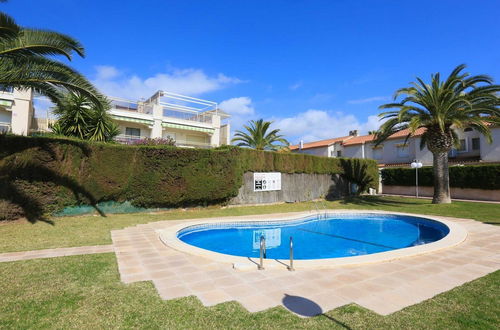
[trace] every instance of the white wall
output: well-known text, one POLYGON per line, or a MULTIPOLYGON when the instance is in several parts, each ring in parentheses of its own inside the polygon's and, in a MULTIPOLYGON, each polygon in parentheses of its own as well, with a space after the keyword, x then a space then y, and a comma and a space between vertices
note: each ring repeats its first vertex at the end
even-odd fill
POLYGON ((25 90, 21 91, 15 89, 13 94, 14 102, 13 106, 10 109, 12 113, 11 118, 11 129, 12 133, 20 135, 28 135, 33 116, 33 109, 32 94, 31 90, 25 90))
POLYGON ((362 148, 363 150, 363 145, 361 144, 355 144, 357 145, 344 146, 343 149, 342 153, 342 157, 353 158, 363 158, 363 153, 362 148))
POLYGON ((328 147, 324 146, 326 147, 320 147, 307 149, 297 150, 293 152, 304 154, 308 154, 311 155, 328 157, 329 156, 328 151, 328 147))
POLYGON ((493 141, 490 145, 486 140, 484 136, 481 136, 480 145, 480 149, 481 159, 485 161, 500 161, 500 128, 496 127, 491 129, 493 141))

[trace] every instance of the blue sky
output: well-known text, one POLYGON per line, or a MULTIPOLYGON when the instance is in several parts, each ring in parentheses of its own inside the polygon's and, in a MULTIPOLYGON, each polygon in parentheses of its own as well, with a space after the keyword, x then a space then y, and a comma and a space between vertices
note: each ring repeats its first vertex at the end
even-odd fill
POLYGON ((55 30, 69 34, 81 41, 86 48, 87 58, 73 60, 72 65, 87 76, 106 94, 124 97, 147 97, 159 88, 220 102, 222 107, 233 115, 233 127, 238 128, 246 120, 259 118, 272 119, 293 143, 301 139, 307 141, 344 135, 351 129, 359 129, 363 132, 377 128, 378 106, 387 101, 397 88, 405 86, 417 76, 427 77, 434 72, 448 73, 457 64, 466 63, 471 74, 486 73, 500 80, 500 29, 498 25, 500 2, 495 0, 468 1, 452 0, 391 1, 387 0, 359 1, 272 0, 262 1, 192 1, 44 0, 12 0, 0 6, 21 25, 55 30))

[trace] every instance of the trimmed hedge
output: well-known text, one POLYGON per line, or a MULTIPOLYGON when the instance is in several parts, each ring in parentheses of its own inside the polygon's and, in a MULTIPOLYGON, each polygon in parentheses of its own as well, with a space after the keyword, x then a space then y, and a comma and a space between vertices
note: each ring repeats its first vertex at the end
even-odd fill
MULTIPOLYGON (((130 201, 133 205, 143 207, 166 207, 186 205, 204 205, 224 202, 237 195, 244 173, 250 171, 273 171, 292 173, 344 174, 351 166, 362 170, 362 179, 369 182, 368 186, 377 187, 378 171, 375 161, 325 158, 307 155, 258 151, 227 146, 215 149, 193 149, 159 146, 128 146, 124 145, 86 142, 78 140, 44 137, 29 137, 2 135, 0 141, 0 220, 24 216, 34 220, 44 214, 60 210, 66 206, 97 203, 103 201, 130 201)), ((350 180, 356 182, 356 176, 350 180)))
MULTIPOLYGON (((450 187, 467 188, 486 189, 493 190, 500 189, 500 165, 496 164, 480 165, 456 166, 449 167, 450 181, 450 187)), ((410 168, 388 168, 382 170, 382 181, 384 185, 415 186, 415 170, 410 168)), ((426 186, 433 186, 433 167, 424 167, 418 170, 419 181, 419 185, 426 186)))

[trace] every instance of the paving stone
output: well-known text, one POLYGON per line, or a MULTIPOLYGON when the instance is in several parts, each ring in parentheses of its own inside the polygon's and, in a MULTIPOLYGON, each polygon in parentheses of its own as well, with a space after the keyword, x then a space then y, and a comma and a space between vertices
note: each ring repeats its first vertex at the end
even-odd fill
POLYGON ((111 231, 113 245, 78 247, 4 253, 0 255, 0 262, 83 254, 115 252, 121 279, 124 283, 151 280, 162 299, 172 299, 193 295, 197 296, 206 307, 235 299, 251 312, 261 311, 281 304, 301 317, 315 313, 324 312, 343 305, 354 302, 379 314, 388 315, 405 307, 423 301, 452 288, 500 269, 500 228, 465 219, 445 218, 459 223, 469 229, 469 236, 465 242, 457 246, 433 253, 373 264, 327 269, 289 271, 277 269, 256 270, 245 272, 234 271, 229 265, 174 250, 163 244, 155 231, 182 223, 182 221, 163 221, 111 231))

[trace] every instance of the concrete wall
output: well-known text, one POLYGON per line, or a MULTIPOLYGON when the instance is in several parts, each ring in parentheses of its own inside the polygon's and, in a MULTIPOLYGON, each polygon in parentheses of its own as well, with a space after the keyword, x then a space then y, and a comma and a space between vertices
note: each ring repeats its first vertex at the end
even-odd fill
MULTIPOLYGON (((451 187, 451 197, 457 199, 483 200, 486 201, 500 201, 500 190, 473 189, 467 188, 457 188, 451 187)), ((393 186, 383 185, 382 190, 383 194, 391 194, 402 195, 415 196, 416 191, 414 186, 393 186)), ((426 197, 433 197, 433 187, 425 187, 419 186, 419 196, 426 197)))
POLYGON ((233 198, 230 203, 233 204, 254 204, 284 202, 293 202, 306 201, 324 197, 328 199, 338 198, 348 194, 348 185, 346 181, 342 179, 337 175, 334 176, 325 174, 288 174, 282 173, 281 180, 281 191, 264 191, 254 192, 253 172, 248 172, 244 174, 244 184, 240 189, 237 197, 233 198))

